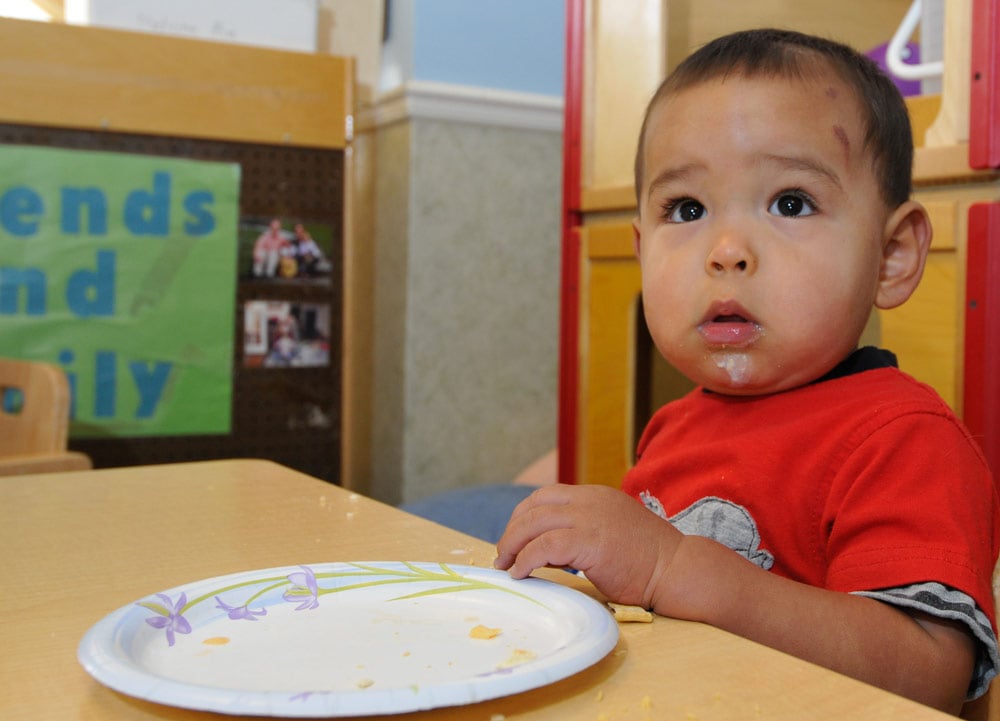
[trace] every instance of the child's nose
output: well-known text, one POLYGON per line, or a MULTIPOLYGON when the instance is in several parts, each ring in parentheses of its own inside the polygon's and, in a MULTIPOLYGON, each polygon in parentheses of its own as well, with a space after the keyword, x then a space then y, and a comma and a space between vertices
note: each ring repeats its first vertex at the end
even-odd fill
POLYGON ((729 231, 718 237, 712 247, 706 259, 706 271, 711 275, 718 275, 733 272, 744 274, 751 274, 755 272, 758 264, 757 259, 747 239, 736 231, 729 231))

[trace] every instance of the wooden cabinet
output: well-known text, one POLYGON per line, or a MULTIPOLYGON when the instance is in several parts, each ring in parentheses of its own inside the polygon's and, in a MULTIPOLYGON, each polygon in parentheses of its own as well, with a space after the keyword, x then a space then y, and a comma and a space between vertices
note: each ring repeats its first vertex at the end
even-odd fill
MULTIPOLYGON (((567 73, 559 440, 561 481, 616 485, 632 463, 635 444, 651 408, 683 393, 690 387, 650 347, 641 318, 639 270, 633 255, 631 220, 635 212, 632 171, 636 140, 645 104, 667 70, 697 46, 718 35, 744 27, 778 25, 831 36, 863 49, 888 41, 910 4, 909 0, 880 3, 860 2, 784 2, 777 0, 740 6, 713 2, 634 0, 624 4, 597 0, 567 0, 567 73)), ((986 212, 983 233, 969 235, 970 208, 1000 203, 1000 115, 997 84, 1000 28, 999 0, 958 0, 948 3, 945 27, 945 72, 941 95, 909 102, 918 148, 914 171, 917 198, 926 204, 936 228, 922 286, 903 307, 873 316, 866 339, 896 351, 903 369, 932 385, 966 419, 994 462, 1000 460, 1000 421, 992 420, 1000 403, 998 383, 984 385, 1000 366, 1000 323, 995 319, 1000 270, 997 259, 997 212, 986 212), (966 265, 973 236, 976 262, 991 262, 989 273, 975 275, 978 298, 967 299, 966 265), (975 334, 965 337, 968 303, 975 302, 975 334)))

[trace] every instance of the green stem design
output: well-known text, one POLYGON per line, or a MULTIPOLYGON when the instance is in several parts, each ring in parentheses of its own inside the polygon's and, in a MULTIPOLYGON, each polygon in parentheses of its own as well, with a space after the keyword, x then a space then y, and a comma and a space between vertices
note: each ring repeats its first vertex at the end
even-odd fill
MULTIPOLYGON (((319 588, 316 595, 324 595, 377 586, 428 582, 448 584, 444 586, 419 591, 389 599, 393 601, 411 599, 419 597, 476 590, 495 590, 517 596, 544 607, 541 602, 527 595, 487 581, 474 580, 461 575, 443 563, 439 563, 440 571, 421 568, 407 561, 403 565, 409 570, 383 568, 365 564, 353 563, 347 564, 357 570, 316 573, 315 579, 354 578, 371 578, 375 579, 332 588, 319 588)), ((249 597, 243 605, 247 607, 257 599, 278 588, 293 585, 286 575, 238 582, 205 593, 189 601, 180 609, 181 614, 195 606, 217 596, 239 589, 268 584, 249 597)), ((162 616, 171 616, 170 611, 160 603, 145 601, 138 604, 162 616)))
POLYGON ((439 594, 475 590, 497 590, 523 598, 544 607, 540 602, 529 596, 486 581, 473 580, 459 574, 443 563, 439 563, 442 573, 419 568, 410 563, 403 563, 411 571, 392 570, 352 563, 361 572, 334 572, 316 575, 316 578, 349 577, 396 576, 396 578, 387 578, 344 586, 319 590, 319 595, 323 595, 361 588, 405 583, 424 582, 439 582, 453 584, 452 586, 425 590, 397 597, 389 600, 402 600, 439 594))
POLYGON ((245 587, 255 586, 261 583, 272 583, 272 585, 266 587, 248 599, 246 605, 271 590, 289 584, 286 576, 258 579, 234 584, 209 592, 189 601, 181 610, 182 613, 192 607, 218 595, 237 589, 245 587))

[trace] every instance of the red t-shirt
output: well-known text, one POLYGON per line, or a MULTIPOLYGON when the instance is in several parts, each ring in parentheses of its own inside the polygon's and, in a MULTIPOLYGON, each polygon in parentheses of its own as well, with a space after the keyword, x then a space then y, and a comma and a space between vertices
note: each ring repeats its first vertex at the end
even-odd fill
POLYGON ((933 390, 894 368, 877 368, 768 396, 747 398, 719 395, 699 389, 657 411, 641 438, 637 465, 624 478, 622 489, 682 528, 716 529, 723 542, 770 571, 817 587, 846 592, 895 588, 932 580, 968 594, 997 628, 990 580, 997 555, 1000 518, 997 491, 981 450, 958 419, 933 390))

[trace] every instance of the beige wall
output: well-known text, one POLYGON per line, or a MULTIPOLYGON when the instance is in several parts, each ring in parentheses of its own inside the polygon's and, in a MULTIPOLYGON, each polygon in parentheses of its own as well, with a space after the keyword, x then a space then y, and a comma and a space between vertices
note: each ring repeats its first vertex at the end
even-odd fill
POLYGON ((509 481, 533 459, 555 445, 560 234, 561 133, 411 117, 377 131, 376 264, 374 398, 371 493, 388 502, 412 501, 451 488, 509 481))

